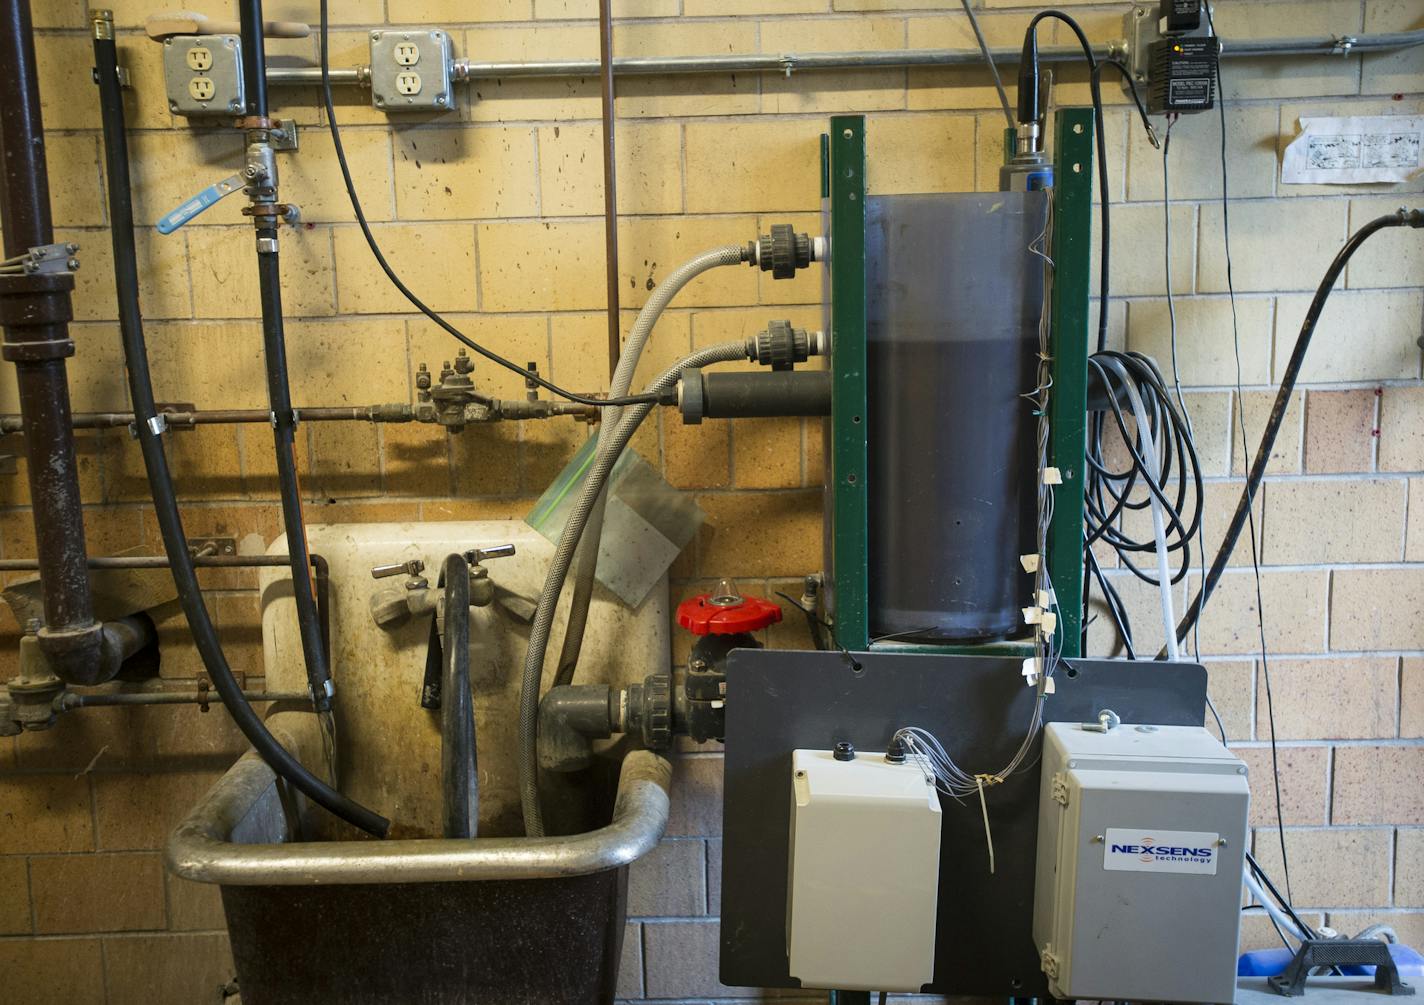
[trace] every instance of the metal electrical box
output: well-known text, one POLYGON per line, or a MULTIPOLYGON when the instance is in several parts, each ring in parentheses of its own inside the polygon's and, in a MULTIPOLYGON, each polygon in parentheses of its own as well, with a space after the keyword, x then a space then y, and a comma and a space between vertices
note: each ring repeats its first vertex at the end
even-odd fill
POLYGON ((1120 724, 1106 711, 1097 724, 1051 723, 1044 730, 1033 934, 1051 993, 1055 998, 1230 1003, 1234 996, 1249 794, 1245 765, 1202 727, 1120 724))
POLYGON ((933 980, 940 846, 941 808, 934 783, 913 759, 892 764, 883 753, 851 753, 850 759, 840 759, 830 750, 794 750, 787 917, 789 972, 805 988, 917 992, 933 980))
POLYGON ((235 34, 214 35, 172 36, 164 41, 164 66, 167 96, 171 113, 190 117, 242 115, 245 108, 245 89, 242 67, 241 38, 235 34))
POLYGON ((406 30, 382 29, 370 31, 370 63, 372 102, 374 107, 389 112, 416 112, 447 111, 453 107, 452 76, 453 53, 449 34, 443 30, 411 28, 406 30))

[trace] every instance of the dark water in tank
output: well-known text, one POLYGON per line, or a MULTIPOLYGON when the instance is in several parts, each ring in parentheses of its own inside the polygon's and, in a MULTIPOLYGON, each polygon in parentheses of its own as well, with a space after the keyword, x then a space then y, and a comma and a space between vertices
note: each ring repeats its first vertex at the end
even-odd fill
POLYGON ((1042 292, 1042 260, 1028 249, 1044 229, 1046 197, 1042 192, 877 197, 867 200, 870 629, 872 637, 968 642, 1024 634, 1020 608, 1032 602, 1032 577, 1023 571, 1018 556, 1034 550, 1037 419, 1024 395, 1035 387, 1042 292))

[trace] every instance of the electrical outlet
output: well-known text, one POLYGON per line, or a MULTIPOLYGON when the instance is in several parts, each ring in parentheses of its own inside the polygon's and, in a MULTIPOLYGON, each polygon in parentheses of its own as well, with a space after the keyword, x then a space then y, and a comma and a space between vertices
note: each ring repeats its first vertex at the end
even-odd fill
POLYGON ((220 35, 174 36, 164 41, 163 53, 166 90, 170 112, 184 116, 201 117, 241 115, 245 107, 245 92, 241 63, 241 40, 236 34, 220 35))
POLYGON ((453 53, 449 34, 443 30, 411 28, 402 30, 378 29, 370 32, 371 101, 374 107, 390 112, 436 112, 454 108, 453 81, 453 53))

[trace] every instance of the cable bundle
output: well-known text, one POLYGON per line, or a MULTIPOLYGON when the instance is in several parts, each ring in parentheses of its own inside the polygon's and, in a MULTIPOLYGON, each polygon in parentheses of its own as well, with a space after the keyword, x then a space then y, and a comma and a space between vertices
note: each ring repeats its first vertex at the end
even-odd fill
POLYGON ((1105 351, 1089 358, 1090 371, 1106 393, 1107 409, 1090 415, 1087 449, 1087 480, 1085 494, 1085 563, 1102 591, 1130 658, 1134 658, 1130 624, 1119 595, 1103 574, 1091 545, 1102 539, 1114 549, 1122 566, 1144 582, 1162 589, 1166 636, 1175 644, 1175 623, 1171 616, 1170 586, 1182 581, 1192 565, 1192 538, 1200 540, 1203 494, 1201 470, 1188 419, 1171 397, 1164 377, 1153 359, 1136 352, 1105 351), (1153 519, 1153 535, 1142 540, 1123 528, 1124 515, 1149 510, 1153 519), (1105 450, 1105 435, 1115 428, 1127 453, 1126 467, 1116 468, 1105 450), (1156 570, 1138 566, 1137 558, 1144 553, 1155 556, 1156 570), (1170 569, 1174 553, 1178 557, 1175 572, 1170 569))

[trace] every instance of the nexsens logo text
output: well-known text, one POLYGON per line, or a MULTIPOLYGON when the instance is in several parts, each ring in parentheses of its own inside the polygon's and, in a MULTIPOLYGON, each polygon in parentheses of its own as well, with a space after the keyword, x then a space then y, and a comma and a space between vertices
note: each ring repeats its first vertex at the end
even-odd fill
POLYGON ((1167 846, 1144 844, 1112 844, 1111 851, 1116 854, 1138 855, 1160 859, 1172 859, 1203 860, 1210 859, 1214 852, 1213 848, 1202 848, 1167 846))

